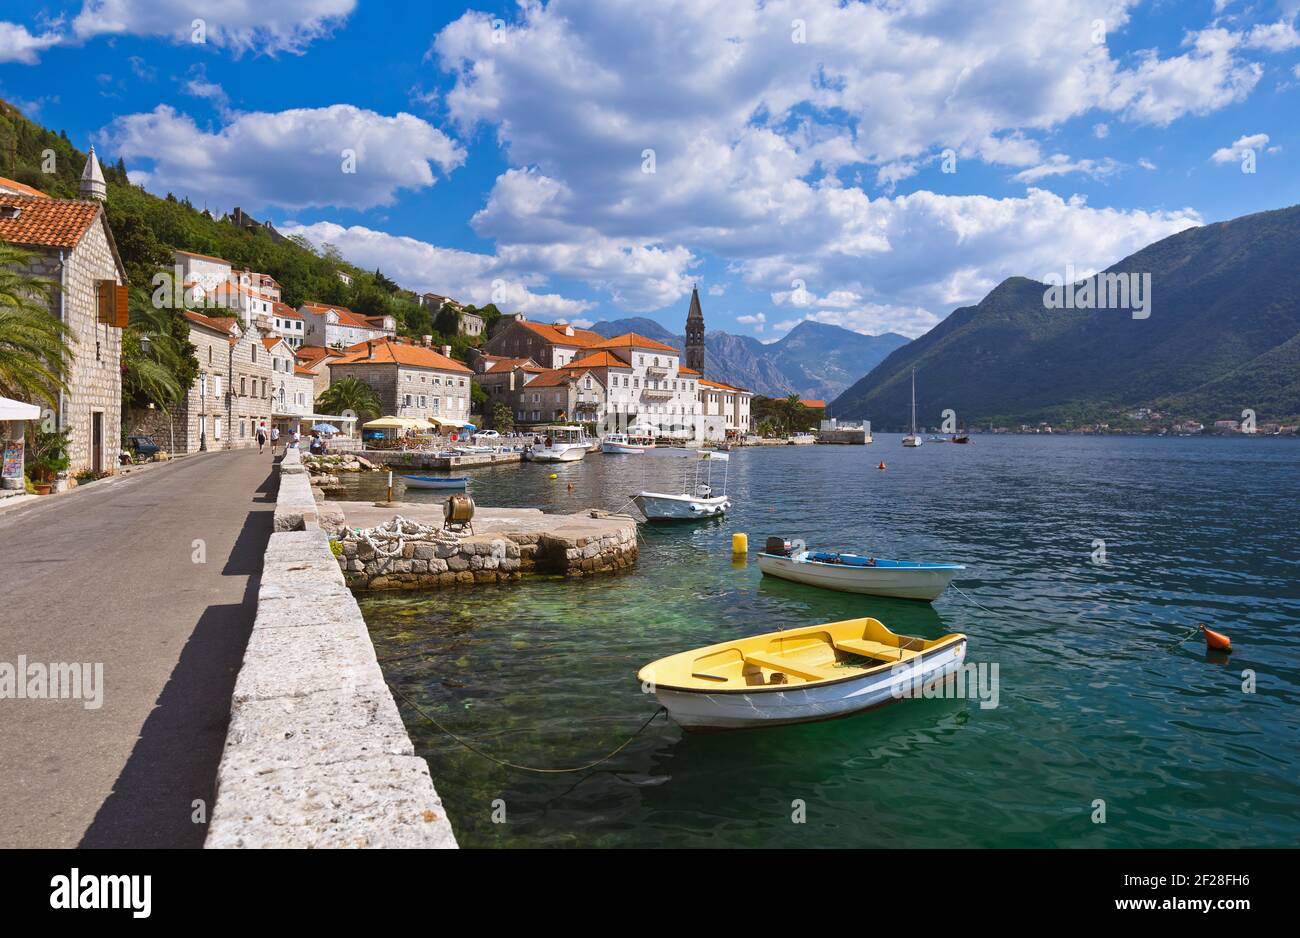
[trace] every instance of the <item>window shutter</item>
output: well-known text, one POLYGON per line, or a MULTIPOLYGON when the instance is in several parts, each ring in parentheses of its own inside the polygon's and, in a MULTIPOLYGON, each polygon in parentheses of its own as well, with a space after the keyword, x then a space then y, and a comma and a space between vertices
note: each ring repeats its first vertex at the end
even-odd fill
POLYGON ((115 296, 114 289, 115 285, 113 281, 100 280, 96 282, 97 294, 97 323, 111 325, 115 324, 114 305, 115 296))
POLYGON ((115 300, 114 308, 115 318, 113 325, 123 330, 128 326, 129 318, 129 290, 126 284, 114 284, 115 300))

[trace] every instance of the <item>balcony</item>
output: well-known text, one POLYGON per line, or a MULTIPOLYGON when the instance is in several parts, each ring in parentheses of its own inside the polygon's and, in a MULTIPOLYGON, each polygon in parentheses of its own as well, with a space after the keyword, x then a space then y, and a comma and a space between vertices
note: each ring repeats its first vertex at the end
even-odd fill
POLYGON ((647 365, 645 369, 647 375, 654 377, 667 377, 671 372, 669 366, 659 365, 647 365))
POLYGON ((671 399, 675 393, 671 388, 665 387, 654 388, 650 387, 642 388, 641 395, 646 398, 657 400, 664 400, 671 399))

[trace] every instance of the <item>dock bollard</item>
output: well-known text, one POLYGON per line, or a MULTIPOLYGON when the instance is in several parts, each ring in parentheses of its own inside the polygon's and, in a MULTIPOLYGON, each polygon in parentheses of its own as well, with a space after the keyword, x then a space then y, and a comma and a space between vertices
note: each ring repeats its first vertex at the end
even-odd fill
POLYGON ((748 547, 747 534, 742 532, 737 532, 732 534, 732 551, 733 555, 743 555, 748 553, 748 547))

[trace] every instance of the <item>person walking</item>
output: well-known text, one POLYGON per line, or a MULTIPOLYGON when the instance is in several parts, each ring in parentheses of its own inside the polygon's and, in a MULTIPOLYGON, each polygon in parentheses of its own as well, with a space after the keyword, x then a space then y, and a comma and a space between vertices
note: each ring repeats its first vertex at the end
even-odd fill
POLYGON ((271 455, 274 456, 276 452, 280 431, 278 427, 273 427, 271 431, 271 455))
POLYGON ((300 436, 300 432, 298 429, 294 429, 292 437, 292 442, 291 444, 293 448, 298 449, 299 447, 301 437, 300 436))
POLYGON ((264 423, 259 423, 257 430, 256 437, 259 450, 259 454, 263 452, 267 439, 266 429, 264 423))

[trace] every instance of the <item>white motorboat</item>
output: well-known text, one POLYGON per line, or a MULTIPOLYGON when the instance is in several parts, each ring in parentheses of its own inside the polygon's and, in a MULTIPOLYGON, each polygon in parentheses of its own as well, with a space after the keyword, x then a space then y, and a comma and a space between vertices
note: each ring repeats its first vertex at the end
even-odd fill
POLYGON ((535 462, 571 462, 584 458, 588 450, 589 442, 586 438, 583 428, 575 426, 557 426, 542 428, 537 434, 543 438, 543 442, 533 444, 525 448, 525 458, 535 462))
POLYGON ((922 444, 922 438, 917 434, 916 421, 915 375, 915 368, 912 372, 911 427, 911 433, 902 440, 903 446, 908 447, 920 447, 922 444))
POLYGON ((962 564, 903 561, 824 551, 791 550, 781 538, 770 538, 765 550, 757 555, 758 564, 762 574, 833 590, 931 602, 942 594, 956 574, 966 568, 962 564))
POLYGON ((649 686, 675 722, 688 731, 709 731, 812 722, 840 717, 904 699, 923 697, 933 687, 957 678, 966 654, 967 637, 959 632, 929 640, 896 634, 871 617, 778 631, 734 640, 668 656, 643 667, 636 676, 644 688, 649 686))
POLYGON ((688 521, 722 516, 732 505, 726 494, 726 465, 729 461, 729 454, 706 450, 682 450, 678 452, 698 457, 694 463, 693 471, 688 471, 681 493, 642 491, 633 496, 632 500, 648 521, 688 521), (711 479, 712 462, 724 462, 722 494, 714 495, 711 479), (699 477, 699 466, 702 462, 710 464, 705 480, 701 481, 699 477))
POLYGON ((644 454, 645 450, 644 446, 633 444, 626 435, 614 433, 606 435, 603 440, 601 446, 602 451, 607 454, 626 455, 635 455, 644 454))

